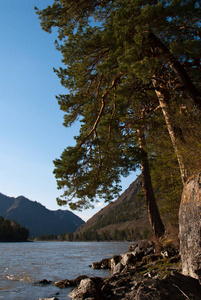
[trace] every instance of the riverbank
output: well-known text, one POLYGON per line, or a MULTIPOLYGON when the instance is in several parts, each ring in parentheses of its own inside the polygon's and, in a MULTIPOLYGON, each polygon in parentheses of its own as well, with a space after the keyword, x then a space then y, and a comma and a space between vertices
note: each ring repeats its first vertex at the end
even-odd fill
MULTIPOLYGON (((91 267, 95 269, 109 269, 111 275, 105 278, 99 277, 89 277, 84 275, 72 280, 65 279, 52 284, 62 289, 71 287, 73 288, 69 296, 73 300, 81 299, 100 300, 116 300, 120 299, 125 300, 137 299, 135 300, 149 299, 160 300, 168 299, 181 300, 186 299, 201 300, 201 287, 198 280, 181 274, 181 267, 179 250, 170 245, 162 249, 158 249, 154 243, 148 242, 144 242, 130 246, 128 252, 109 258, 103 259, 102 261, 92 263, 91 267)), ((59 292, 57 297, 51 299, 59 299, 59 292)), ((45 284, 51 284, 53 283, 44 283, 45 284)))

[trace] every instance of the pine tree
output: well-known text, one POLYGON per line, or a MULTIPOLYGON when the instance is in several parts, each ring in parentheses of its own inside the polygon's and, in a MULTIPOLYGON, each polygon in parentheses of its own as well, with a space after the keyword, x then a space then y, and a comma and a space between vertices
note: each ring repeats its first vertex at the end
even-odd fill
MULTIPOLYGON (((157 108, 158 104, 157 92, 162 92, 158 87, 161 77, 165 78, 169 75, 170 82, 165 82, 165 86, 176 100, 185 95, 185 100, 189 99, 198 112, 201 106, 199 74, 200 76, 200 5, 198 1, 139 1, 135 0, 97 1, 90 1, 56 0, 52 5, 41 11, 37 10, 43 29, 50 33, 53 27, 58 28, 58 37, 61 42, 56 42, 56 47, 62 54, 65 67, 55 71, 60 79, 62 85, 68 89, 67 94, 57 96, 60 107, 65 113, 64 118, 64 125, 68 127, 78 120, 81 124, 79 136, 75 137, 76 145, 65 149, 60 158, 55 160, 55 168, 54 172, 59 189, 64 189, 63 199, 58 199, 59 204, 68 204, 73 208, 87 208, 95 201, 97 195, 109 201, 118 194, 120 187, 120 176, 126 176, 137 168, 143 160, 142 149, 139 142, 138 133, 143 127, 141 113, 144 108, 151 119, 155 117, 153 113, 157 108), (182 86, 179 91, 176 87, 178 83, 182 86)), ((145 136, 150 134, 146 129, 145 136)), ((146 175, 149 176, 147 167, 146 175)))

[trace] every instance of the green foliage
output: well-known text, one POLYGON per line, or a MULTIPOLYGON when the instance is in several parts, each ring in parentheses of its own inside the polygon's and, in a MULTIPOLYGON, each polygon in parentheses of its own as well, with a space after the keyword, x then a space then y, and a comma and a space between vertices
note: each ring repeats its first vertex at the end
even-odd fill
POLYGON ((72 241, 74 240, 74 236, 72 232, 67 232, 69 233, 63 233, 59 235, 53 234, 47 234, 49 235, 43 234, 38 236, 37 240, 44 241, 72 241))
MULTIPOLYGON (((52 5, 41 11, 37 11, 43 29, 50 33, 53 27, 58 28, 58 40, 55 47, 62 53, 64 67, 55 71, 60 79, 62 85, 68 89, 68 94, 57 96, 58 103, 64 112, 64 125, 68 127, 76 121, 80 121, 80 133, 75 139, 76 145, 65 149, 60 158, 54 161, 55 167, 54 173, 57 181, 58 188, 64 190, 62 198, 57 200, 60 205, 68 203, 72 209, 88 208, 95 201, 97 196, 109 201, 116 197, 120 189, 120 176, 127 176, 138 167, 142 158, 139 149, 138 133, 140 129, 144 128, 148 147, 145 150, 152 161, 152 172, 157 192, 162 200, 168 200, 169 206, 177 208, 178 198, 181 191, 181 183, 178 178, 178 169, 173 151, 169 144, 169 138, 165 132, 164 127, 163 116, 157 113, 158 100, 152 82, 153 78, 163 82, 163 88, 168 89, 171 95, 170 100, 174 106, 174 102, 189 104, 186 88, 176 89, 180 78, 172 66, 176 63, 182 65, 183 71, 188 73, 193 85, 200 89, 200 23, 201 11, 199 2, 194 0, 184 1, 140 1, 136 0, 92 1, 55 0, 52 5), (144 126, 141 116, 142 110, 146 110, 146 126, 144 126), (160 177, 163 185, 158 185, 160 177)), ((181 151, 189 162, 189 167, 193 160, 187 155, 189 142, 181 151)), ((178 119, 178 124, 185 124, 186 116, 182 115, 185 120, 178 119)), ((176 117, 179 109, 172 113, 176 117)), ((192 117, 193 111, 192 107, 189 112, 192 117)))
POLYGON ((58 240, 58 236, 55 234, 51 234, 47 235, 43 234, 38 236, 38 240, 45 241, 51 241, 58 240))
POLYGON ((0 217, 0 242, 16 242, 27 241, 29 234, 29 230, 23 227, 19 224, 14 221, 6 219, 4 219, 1 215, 0 217))
MULTIPOLYGON (((152 182, 159 204, 161 214, 165 216, 166 221, 171 225, 176 225, 178 220, 178 212, 183 186, 181 181, 181 177, 176 155, 173 148, 166 126, 163 119, 161 119, 160 112, 158 112, 155 118, 154 122, 150 122, 149 127, 150 134, 147 139, 149 146, 149 153, 153 153, 150 161, 152 182)), ((182 96, 182 99, 174 99, 169 105, 172 117, 175 121, 176 132, 179 138, 178 146, 180 155, 182 155, 185 167, 186 167, 189 176, 190 176, 196 173, 200 170, 201 164, 200 156, 201 124, 200 112, 191 106, 186 98, 182 96)))
POLYGON ((109 231, 105 230, 100 232, 95 229, 93 227, 83 232, 76 237, 75 236, 75 240, 80 241, 114 241, 137 240, 141 240, 142 238, 146 238, 150 235, 150 231, 151 230, 147 229, 143 232, 143 236, 140 232, 139 228, 137 227, 134 229, 129 230, 131 229, 120 230, 116 229, 113 231, 109 231))
POLYGON ((102 228, 111 224, 115 224, 122 223, 128 221, 135 220, 139 219, 143 212, 144 203, 143 202, 140 198, 133 196, 133 197, 129 199, 129 200, 122 203, 118 206, 112 209, 110 209, 106 215, 102 216, 102 218, 96 222, 96 223, 92 228, 96 230, 102 228), (135 202, 134 200, 135 197, 135 202))

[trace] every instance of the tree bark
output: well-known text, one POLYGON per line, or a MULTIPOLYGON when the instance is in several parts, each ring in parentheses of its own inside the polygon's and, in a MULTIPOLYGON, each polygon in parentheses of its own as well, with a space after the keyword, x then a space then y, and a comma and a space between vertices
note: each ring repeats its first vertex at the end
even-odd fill
MULTIPOLYGON (((142 155, 141 166, 142 185, 144 192, 145 198, 147 205, 149 219, 153 234, 156 238, 158 240, 165 232, 165 228, 161 219, 157 205, 155 197, 151 180, 149 165, 147 153, 144 149, 146 145, 146 143, 144 133, 144 129, 142 126, 142 129, 138 130, 139 136, 139 144, 141 155, 142 155)), ((144 116, 144 111, 143 114, 144 116)))
POLYGON ((185 91, 192 102, 200 111, 201 109, 201 95, 199 91, 197 89, 188 75, 186 71, 177 59, 171 54, 169 50, 166 46, 154 33, 150 33, 149 36, 151 43, 154 47, 158 48, 166 61, 174 72, 180 82, 183 86, 185 91))
POLYGON ((154 78, 152 81, 155 88, 155 91, 159 101, 160 106, 162 110, 165 120, 166 124, 172 143, 174 150, 176 154, 179 167, 181 175, 182 183, 184 184, 187 179, 187 171, 184 164, 182 155, 180 154, 179 147, 179 142, 180 144, 183 137, 183 136, 178 137, 178 135, 175 130, 176 126, 175 122, 169 111, 168 103, 170 96, 168 90, 161 87, 160 84, 157 87, 157 82, 154 78))

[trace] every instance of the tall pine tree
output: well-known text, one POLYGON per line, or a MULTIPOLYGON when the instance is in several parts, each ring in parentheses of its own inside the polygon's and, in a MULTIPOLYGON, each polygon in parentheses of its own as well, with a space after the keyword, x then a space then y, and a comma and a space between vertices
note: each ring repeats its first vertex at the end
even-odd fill
MULTIPOLYGON (((58 200, 59 204, 68 203, 73 208, 88 207, 96 199, 96 195, 110 201, 119 192, 120 175, 127 176, 131 171, 135 170, 144 159, 138 133, 143 127, 141 112, 146 109, 146 117, 157 108, 160 97, 164 88, 177 99, 185 93, 185 99, 189 99, 197 111, 201 109, 200 84, 198 79, 200 74, 200 5, 198 1, 139 1, 135 0, 97 1, 90 1, 56 0, 52 5, 41 11, 37 10, 41 22, 42 28, 48 32, 55 26, 58 30, 58 37, 60 41, 56 43, 56 47, 62 54, 65 67, 55 71, 60 79, 63 86, 68 89, 68 93, 57 97, 61 110, 65 111, 64 120, 64 126, 71 126, 75 121, 79 120, 81 124, 79 135, 75 138, 76 146, 66 148, 59 159, 55 159, 55 168, 54 172, 57 180, 58 188, 64 189, 63 199, 58 200), (165 83, 161 85, 161 78, 165 79, 165 83), (170 80, 166 82, 168 75, 170 80), (179 83, 181 88, 177 89, 179 83)), ((149 133, 148 128, 144 133, 146 140, 149 133)), ((156 232, 152 223, 153 232, 156 232)))

